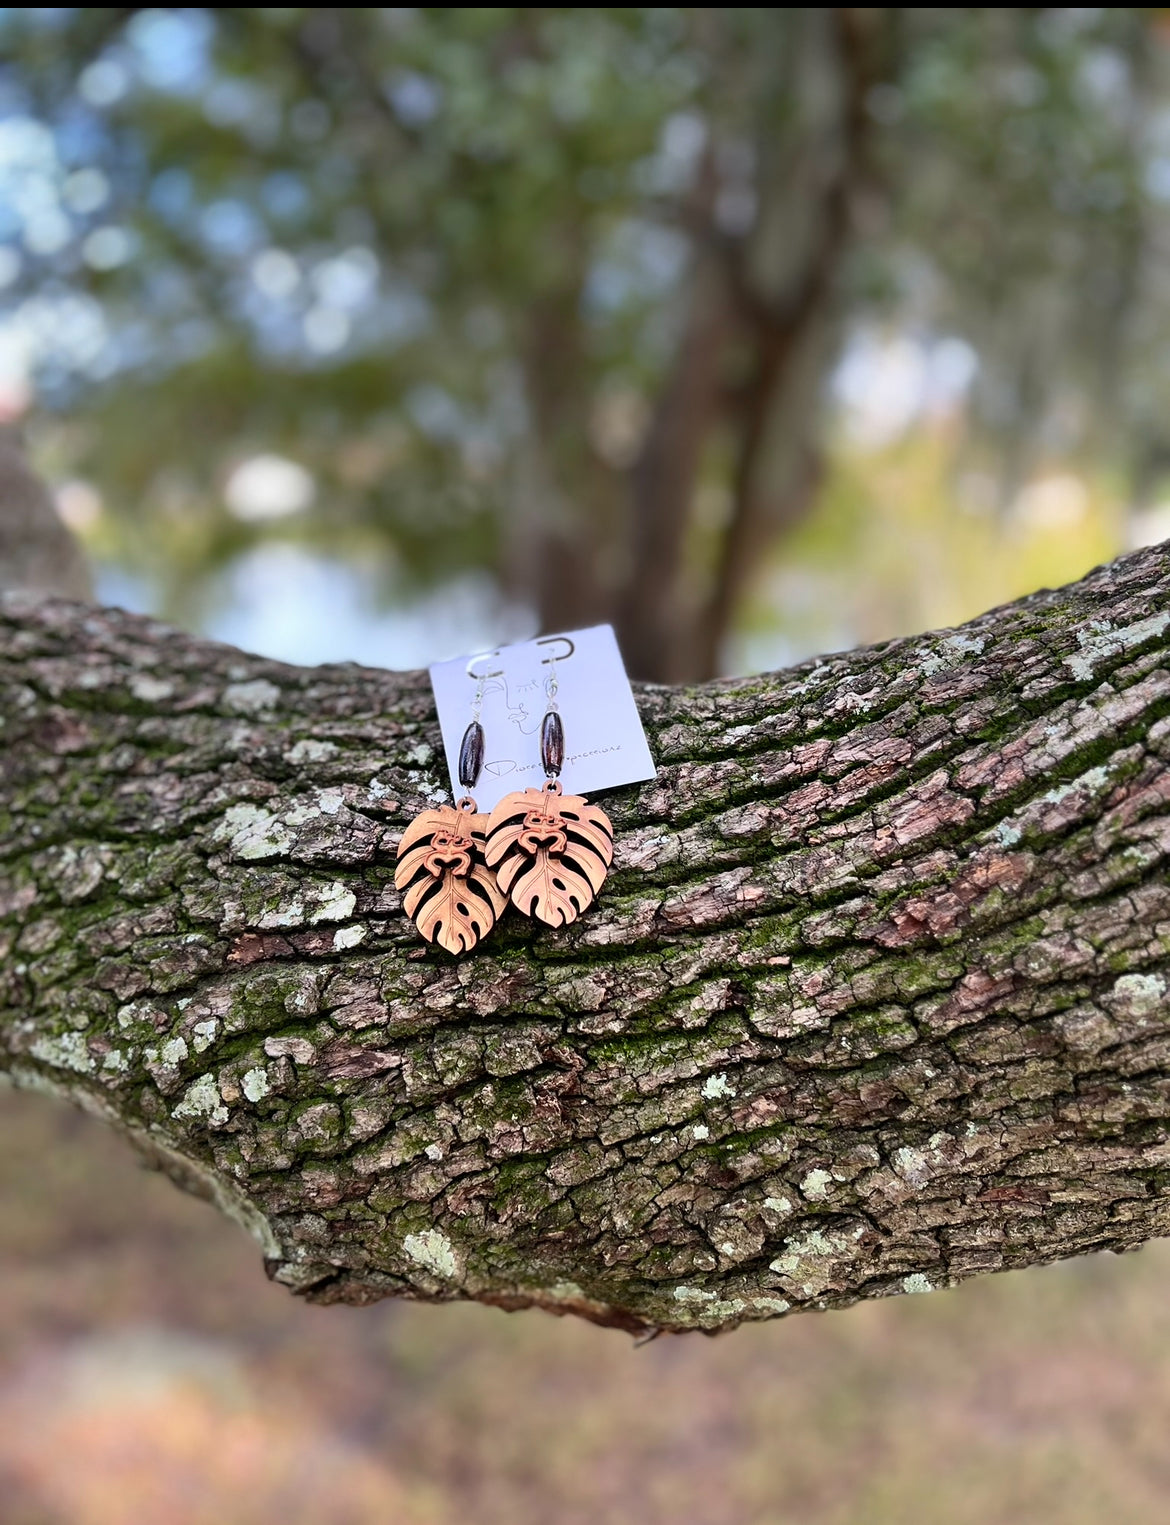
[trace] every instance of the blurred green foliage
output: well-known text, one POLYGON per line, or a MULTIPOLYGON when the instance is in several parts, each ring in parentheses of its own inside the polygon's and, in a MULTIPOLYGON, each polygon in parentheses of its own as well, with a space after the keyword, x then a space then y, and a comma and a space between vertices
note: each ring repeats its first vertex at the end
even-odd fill
POLYGON ((0 18, 0 260, 10 388, 26 369, 39 406, 41 455, 54 473, 97 483, 107 511, 91 528, 98 550, 160 583, 165 603, 194 619, 209 574, 274 534, 375 563, 392 583, 429 584, 481 566, 546 619, 556 609, 605 615, 642 596, 663 603, 659 644, 706 608, 717 647, 777 540, 814 507, 856 547, 859 528, 834 508, 838 463, 860 446, 838 434, 825 474, 826 427, 843 404, 831 381, 852 354, 854 412, 880 407, 886 382, 858 344, 895 333, 952 357, 891 435, 949 409, 948 460, 930 468, 933 516, 954 511, 954 473, 977 468, 992 479, 999 512, 1039 468, 1106 471, 1120 494, 1148 498, 1166 467, 1168 313, 1164 260, 1170 163, 1162 10, 730 8, 7 9, 0 18), (232 500, 232 472, 258 452, 296 460, 313 476, 314 502, 296 511, 232 500), (705 369, 706 407, 685 415, 673 404, 705 369), (709 339, 686 348, 702 300, 715 303, 709 339), (647 572, 666 558, 672 572, 651 590, 647 572))

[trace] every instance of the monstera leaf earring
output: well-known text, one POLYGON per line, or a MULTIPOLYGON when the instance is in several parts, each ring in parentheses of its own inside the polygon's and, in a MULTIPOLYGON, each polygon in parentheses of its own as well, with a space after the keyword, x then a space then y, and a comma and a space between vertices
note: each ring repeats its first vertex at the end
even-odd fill
POLYGON ((606 877, 613 855, 613 831, 606 813, 579 795, 564 795, 559 779, 565 756, 563 723, 557 705, 555 667, 546 685, 548 706, 540 727, 541 758, 546 778, 542 789, 530 788, 509 794, 496 805, 488 821, 486 865, 496 872, 499 888, 522 913, 555 928, 571 923, 592 904, 606 877))
MULTIPOLYGON (((425 939, 456 955, 471 951, 491 930, 508 902, 485 862, 487 815, 481 814, 469 793, 453 805, 422 811, 408 826, 398 846, 394 885, 403 893, 403 909, 425 939)), ((458 767, 460 785, 469 791, 476 785, 484 761, 485 739, 480 717, 483 695, 483 679, 478 684, 471 720, 461 742, 458 767)))

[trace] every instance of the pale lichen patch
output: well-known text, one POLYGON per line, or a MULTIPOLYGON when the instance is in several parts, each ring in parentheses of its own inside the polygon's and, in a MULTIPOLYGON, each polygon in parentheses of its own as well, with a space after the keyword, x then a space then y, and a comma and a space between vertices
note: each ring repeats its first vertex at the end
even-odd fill
POLYGON ((704 1302, 717 1300, 718 1294, 713 1291, 687 1285, 678 1285, 673 1290, 673 1297, 679 1302, 704 1302))
POLYGON ((943 643, 946 647, 962 655, 978 655, 983 653, 986 643, 983 637, 959 631, 955 631, 946 636, 943 643))
POLYGON ((43 1035, 36 1038, 30 1047, 33 1056, 45 1063, 55 1067, 69 1069, 79 1073, 91 1073, 95 1066, 84 1034, 77 1032, 66 1032, 58 1035, 43 1035))
POLYGON ((546 1296, 558 1301, 571 1300, 577 1300, 582 1298, 586 1295, 580 1285, 572 1281, 560 1281, 545 1289, 546 1296))
POLYGON ((265 679, 257 679, 250 681, 229 684, 223 691, 222 702, 227 709, 239 714, 256 714, 273 709, 281 698, 281 691, 276 685, 265 679))
POLYGON ((181 1035, 169 1040, 162 1045, 160 1051, 160 1057, 163 1063, 172 1066, 177 1065, 188 1057, 188 1046, 186 1041, 181 1035))
POLYGON ((915 653, 920 670, 924 676, 930 677, 955 665, 965 657, 981 654, 986 646, 983 638, 964 634, 960 632, 953 632, 943 638, 937 649, 921 648, 915 653))
POLYGON ((367 928, 358 922, 338 929, 334 933, 332 944, 334 951, 343 951, 358 946, 365 938, 367 934, 367 928))
POLYGON ((244 1096, 250 1101, 254 1103, 258 1102, 270 1092, 270 1086, 267 1071, 262 1067, 253 1067, 244 1074, 241 1085, 244 1096))
POLYGON ((172 1116, 176 1118, 205 1119, 216 1124, 226 1122, 229 1114, 227 1108, 223 1106, 218 1084, 213 1074, 207 1073, 198 1078, 187 1087, 183 1097, 173 1110, 172 1116))
POLYGON ((907 1145, 899 1148, 893 1154, 892 1163, 896 1173, 912 1185, 919 1186, 924 1185, 930 1175, 930 1166, 925 1154, 919 1149, 907 1145))
POLYGON ((280 856, 291 847, 293 840, 291 833, 266 809, 250 803, 242 803, 230 807, 212 834, 216 841, 229 840, 231 851, 238 857, 249 861, 280 856))
POLYGON ((407 1234, 403 1241, 403 1249, 410 1258, 427 1270, 447 1280, 455 1280, 459 1274, 459 1261, 454 1247, 448 1238, 439 1229, 429 1229, 416 1234, 407 1234))
POLYGON ((295 765, 318 763, 326 762, 336 756, 339 750, 338 746, 332 741, 307 738, 298 742, 285 753, 286 759, 295 765))
POLYGON ((789 1311, 791 1304, 784 1299, 762 1295, 758 1295, 749 1299, 750 1304, 756 1308, 778 1316, 789 1311))
POLYGON ((1119 629, 1113 629, 1107 621, 1092 621, 1089 630, 1077 631, 1077 638, 1081 651, 1062 659, 1077 679, 1087 681, 1092 680, 1096 664, 1162 635, 1170 621, 1170 613, 1161 612, 1119 629))
POLYGON ((254 924, 261 929, 273 929, 300 925, 305 920, 305 909, 301 899, 295 897, 291 902, 262 913, 254 924))
POLYGON ((913 1273, 903 1277, 901 1285, 904 1293, 911 1294, 920 1294, 932 1292, 936 1288, 923 1273, 913 1273))
POLYGON ((130 692, 136 698, 145 703, 156 703, 171 697, 174 692, 174 686, 170 682, 143 674, 136 674, 130 681, 130 692))
POLYGON ((323 921, 344 921, 351 917, 356 907, 356 894, 338 880, 318 889, 319 902, 316 910, 310 915, 309 920, 313 923, 319 923, 323 921))
POLYGON ((734 1097, 738 1094, 736 1090, 728 1081, 726 1073, 720 1073, 709 1076, 704 1083, 702 1089, 702 1094, 706 1099, 711 1100, 727 1097, 734 1097))
POLYGON ((854 1251, 855 1244, 865 1231, 863 1224, 856 1224, 852 1227, 826 1231, 815 1228, 802 1235, 788 1240, 783 1253, 770 1262, 770 1270, 792 1282, 805 1297, 820 1296, 832 1284, 837 1266, 848 1262, 854 1251))
POLYGON ((449 803, 452 797, 448 789, 436 781, 432 781, 428 774, 416 767, 406 769, 406 777, 414 787, 423 797, 436 804, 449 803))
POLYGON ((740 1297, 722 1298, 716 1291, 689 1285, 680 1285, 673 1288, 673 1299, 684 1306, 690 1319, 706 1326, 724 1322, 754 1311, 777 1315, 787 1312, 791 1306, 787 1300, 775 1296, 759 1295, 744 1298, 740 1297))
POLYGON ((1075 780, 1055 786, 1042 796, 1046 802, 1057 804, 1062 802, 1073 793, 1087 789, 1091 790, 1098 789, 1108 782, 1109 776, 1106 768, 1099 766, 1089 769, 1075 780))
POLYGON ((196 1053, 205 1051, 214 1040, 218 1025, 216 1019, 213 1018, 197 1022, 193 1026, 193 1034, 192 1045, 196 1053))
POLYGON ((801 1183, 800 1188, 802 1193, 809 1201, 823 1201, 827 1199, 833 1178, 830 1172, 822 1168, 813 1168, 805 1177, 801 1183))
POLYGON ((1112 991, 1113 998, 1135 1016, 1150 1016, 1159 1009, 1163 1003, 1167 990, 1165 979, 1160 974, 1135 972, 1120 976, 1115 982, 1112 991))

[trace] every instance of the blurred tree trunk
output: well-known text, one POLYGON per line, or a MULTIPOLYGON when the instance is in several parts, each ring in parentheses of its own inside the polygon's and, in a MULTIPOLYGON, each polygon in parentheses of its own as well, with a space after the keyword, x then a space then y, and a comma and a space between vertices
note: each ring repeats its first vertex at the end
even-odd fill
POLYGON ((534 429, 530 466, 532 479, 524 484, 515 533, 507 545, 503 581, 534 597, 542 629, 550 631, 585 627, 611 617, 615 586, 621 574, 620 545, 625 512, 625 483, 591 445, 588 424, 593 401, 580 314, 585 273, 579 262, 584 250, 579 240, 575 259, 566 251, 566 279, 532 301, 525 326, 524 351, 534 429))
POLYGON ((551 1308, 638 1330, 706 1328, 949 1284, 972 1274, 1138 1243, 1170 1230, 1170 613, 1170 557, 1158 547, 950 631, 853 652, 770 677, 640 694, 659 779, 606 799, 618 835, 614 874, 597 907, 557 934, 510 915, 480 952, 458 964, 416 940, 392 886, 393 849, 406 821, 442 789, 438 732, 426 678, 343 666, 299 669, 246 656, 119 612, 7 596, 0 613, 0 1069, 21 1085, 64 1093, 118 1125, 161 1167, 251 1228, 276 1279, 313 1299, 360 1302, 389 1294, 551 1308))
POLYGON ((734 615, 777 538, 800 521, 811 506, 819 465, 818 425, 827 378, 837 354, 844 301, 843 273, 857 236, 857 200, 874 185, 867 101, 894 65, 894 10, 830 8, 792 12, 782 54, 775 61, 786 113, 756 147, 759 164, 752 189, 720 177, 714 149, 708 153, 687 217, 696 247, 686 323, 633 476, 634 548, 619 616, 619 634, 632 672, 647 680, 680 681, 715 677, 734 615), (717 438, 727 438, 733 460, 731 506, 708 573, 687 569, 687 553, 705 454, 717 438), (754 214, 732 198, 758 197, 754 214))
POLYGON ((17 425, 0 421, 0 591, 9 589, 86 600, 93 595, 89 570, 76 542, 59 515, 49 491, 28 465, 22 434, 17 425))
MULTIPOLYGON (((794 12, 772 39, 775 95, 783 104, 754 151, 759 165, 751 176, 720 168, 721 144, 708 143, 682 218, 693 255, 674 356, 654 402, 642 449, 627 472, 605 461, 590 436, 594 383, 583 297, 591 252, 581 229, 566 227, 556 241, 561 281, 534 296, 523 321, 522 349, 534 438, 517 529, 506 545, 504 576, 513 588, 534 594, 543 629, 557 629, 614 618, 630 672, 645 680, 675 682, 715 677, 733 618, 776 539, 801 521, 811 505, 819 473, 818 427, 827 377, 839 349, 844 271, 857 238, 857 200, 874 186, 867 99, 893 67, 896 11, 831 8, 794 12), (696 500, 710 452, 718 446, 732 459, 730 509, 715 537, 711 566, 695 565, 696 500)), ((719 59, 721 12, 696 12, 711 57, 719 59)))

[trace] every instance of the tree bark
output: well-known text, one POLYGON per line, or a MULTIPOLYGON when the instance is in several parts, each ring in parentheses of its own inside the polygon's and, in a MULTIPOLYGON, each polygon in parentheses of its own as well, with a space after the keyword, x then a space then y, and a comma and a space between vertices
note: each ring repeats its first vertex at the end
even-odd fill
POLYGON ((302 670, 254 658, 119 612, 8 597, 0 607, 0 1066, 17 1084, 62 1092, 111 1120, 181 1183, 208 1196, 254 1231, 273 1277, 314 1300, 362 1302, 389 1294, 547 1308, 637 1330, 713 1328, 876 1296, 941 1287, 973 1274, 1139 1243, 1170 1228, 1170 885, 1170 555, 1156 547, 944 633, 858 650, 776 675, 639 694, 660 777, 606 798, 617 832, 616 868, 599 904, 574 927, 552 933, 511 914, 483 948, 459 964, 417 941, 391 884, 394 843, 415 810, 442 795, 437 726, 425 677, 339 666, 302 670))

